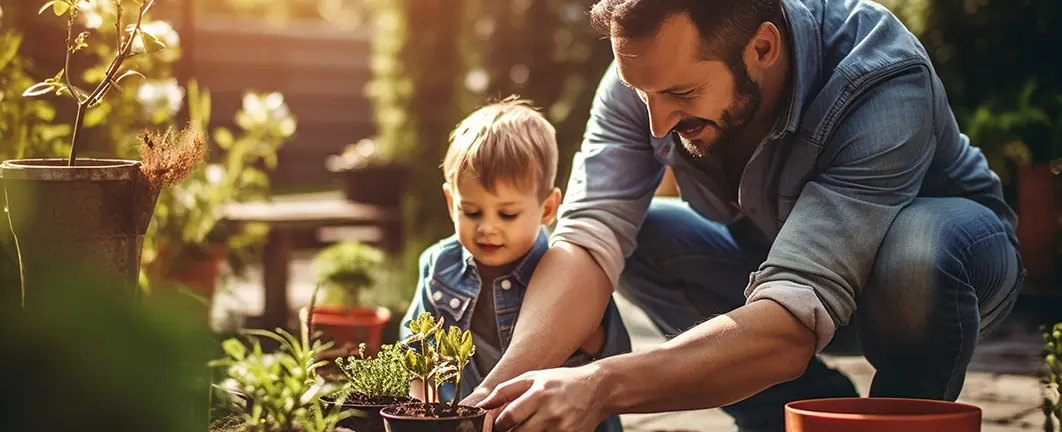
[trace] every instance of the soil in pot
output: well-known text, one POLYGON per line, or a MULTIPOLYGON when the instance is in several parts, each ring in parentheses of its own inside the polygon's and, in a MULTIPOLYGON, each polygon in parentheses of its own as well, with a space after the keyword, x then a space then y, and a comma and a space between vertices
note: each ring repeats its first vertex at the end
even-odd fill
POLYGON ((982 412, 980 408, 967 404, 930 400, 895 398, 836 398, 798 401, 787 404, 785 408, 786 432, 885 432, 894 431, 917 432, 956 432, 979 431, 981 426, 982 412))
POLYGON ((412 403, 400 405, 392 405, 381 410, 380 414, 384 419, 387 432, 482 432, 487 410, 479 408, 459 405, 455 413, 448 404, 442 403, 412 403))
POLYGON ((351 394, 343 405, 343 410, 353 410, 358 411, 351 416, 339 422, 338 425, 359 432, 385 432, 386 428, 383 419, 380 414, 380 410, 388 406, 412 403, 414 399, 407 397, 369 396, 361 394, 351 394))

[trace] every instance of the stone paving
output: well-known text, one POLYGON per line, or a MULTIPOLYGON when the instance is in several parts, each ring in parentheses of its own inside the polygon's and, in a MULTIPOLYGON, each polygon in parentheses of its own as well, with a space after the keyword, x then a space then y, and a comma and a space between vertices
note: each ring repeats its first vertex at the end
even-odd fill
MULTIPOLYGON (((978 352, 964 386, 960 401, 979 406, 983 411, 983 432, 1026 430, 1043 430, 1043 416, 1039 411, 1040 395, 1037 380, 1033 375, 1037 365, 1036 352, 1039 348, 1039 338, 1036 334, 1035 326, 1021 320, 1022 316, 1015 316, 1015 323, 1006 327, 1010 332, 997 334, 989 338, 978 352)), ((733 423, 729 416, 719 409, 673 413, 626 415, 622 417, 626 432, 689 431, 719 431, 732 430, 733 423)), ((617 302, 631 334, 634 350, 642 350, 664 340, 641 311, 620 297, 617 302)), ((838 368, 852 378, 862 396, 867 396, 874 371, 873 367, 860 356, 823 356, 828 365, 838 368)))
MULTIPOLYGON (((1062 321, 1062 316, 1044 317, 1025 313, 1020 308, 1015 310, 1004 326, 984 340, 975 355, 960 400, 983 408, 983 431, 1043 430, 1043 417, 1039 410, 1040 392, 1035 373, 1041 364, 1038 355, 1040 342, 1036 323, 1062 321)), ((699 431, 720 431, 731 430, 733 423, 725 413, 718 409, 670 413, 627 415, 621 416, 627 432, 699 431)), ((237 316, 246 313, 260 313, 263 303, 261 285, 256 272, 251 270, 249 279, 228 284, 228 289, 218 294, 215 303, 215 320, 235 325, 239 323, 237 316)), ((663 338, 642 312, 619 296, 617 302, 630 332, 635 350, 641 350, 662 342, 663 338)), ((823 356, 828 364, 841 370, 850 376, 863 396, 867 395, 874 370, 861 356, 823 356)), ((307 303, 313 286, 308 282, 312 277, 308 257, 299 257, 292 263, 290 300, 292 305, 303 305, 307 303)))

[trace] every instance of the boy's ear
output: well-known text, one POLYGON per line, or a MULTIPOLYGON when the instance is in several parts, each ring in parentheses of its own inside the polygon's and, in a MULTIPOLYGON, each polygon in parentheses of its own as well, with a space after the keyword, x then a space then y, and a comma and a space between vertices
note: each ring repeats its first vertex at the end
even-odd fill
POLYGON ((447 206, 446 210, 448 215, 453 219, 453 202, 452 189, 450 183, 443 183, 442 187, 446 200, 447 206))
POLYGON ((562 195, 560 189, 555 187, 546 198, 544 204, 544 209, 542 217, 542 224, 547 226, 552 224, 557 216, 558 210, 562 200, 562 195))

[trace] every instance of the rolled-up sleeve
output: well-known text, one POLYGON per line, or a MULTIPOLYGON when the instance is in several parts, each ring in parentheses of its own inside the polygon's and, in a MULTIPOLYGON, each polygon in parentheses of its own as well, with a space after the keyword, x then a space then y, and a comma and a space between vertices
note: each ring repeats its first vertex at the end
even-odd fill
POLYGON ((581 147, 573 158, 571 174, 563 203, 560 207, 557 226, 551 238, 551 245, 561 241, 577 245, 587 249, 615 287, 623 267, 625 258, 630 256, 636 246, 636 237, 652 197, 664 174, 664 165, 654 157, 650 142, 647 110, 635 92, 619 80, 614 62, 605 73, 597 89, 581 147))
POLYGON ((820 160, 826 167, 805 185, 774 243, 766 260, 752 276, 746 294, 748 303, 766 299, 777 301, 817 335, 816 352, 820 352, 832 338, 836 329, 847 324, 856 308, 856 301, 871 272, 880 245, 897 214, 917 196, 935 151, 936 142, 933 132, 933 88, 928 69, 914 65, 856 97, 825 146, 820 160))

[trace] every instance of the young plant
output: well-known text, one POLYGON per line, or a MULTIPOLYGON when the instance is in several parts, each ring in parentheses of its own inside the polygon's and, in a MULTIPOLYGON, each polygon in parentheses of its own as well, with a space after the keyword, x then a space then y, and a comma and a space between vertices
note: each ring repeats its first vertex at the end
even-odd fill
POLYGON ((1050 432, 1055 430, 1054 426, 1056 422, 1062 424, 1062 402, 1060 398, 1059 387, 1062 382, 1062 323, 1056 323, 1050 331, 1044 326, 1040 328, 1044 342, 1043 353, 1046 369, 1041 380, 1043 393, 1042 409, 1045 416, 1044 430, 1050 432))
POLYGON ((319 432, 332 431, 338 422, 352 414, 341 410, 342 396, 339 403, 328 408, 321 398, 328 395, 315 373, 316 369, 325 365, 327 361, 317 361, 316 356, 331 347, 331 343, 301 341, 279 327, 275 333, 261 330, 245 330, 245 335, 250 336, 251 345, 250 349, 242 342, 235 338, 224 341, 222 347, 228 357, 210 363, 210 367, 224 367, 227 379, 216 387, 241 396, 230 400, 232 406, 247 430, 267 432, 282 431, 319 432), (280 343, 280 351, 270 354, 264 353, 260 341, 263 337, 280 343))
POLYGON ((402 343, 408 347, 402 364, 412 377, 421 381, 424 396, 427 403, 438 402, 437 397, 438 384, 432 385, 440 376, 447 373, 449 365, 442 362, 437 349, 437 334, 442 331, 443 319, 436 322, 434 317, 429 312, 423 312, 409 324, 412 335, 402 343), (429 393, 429 389, 435 390, 429 393))
POLYGON ((413 378, 421 379, 426 403, 438 403, 439 387, 447 383, 453 383, 457 389, 454 398, 450 403, 450 412, 456 412, 460 394, 460 382, 464 369, 475 350, 471 332, 467 330, 463 332, 456 326, 451 326, 444 331, 444 319, 437 321, 429 312, 424 312, 408 324, 413 335, 403 342, 408 348, 402 363, 413 378), (433 390, 430 394, 429 389, 433 390))
POLYGON ((71 138, 68 166, 75 166, 79 140, 87 111, 100 103, 111 89, 121 90, 119 83, 128 77, 141 74, 134 70, 122 70, 123 63, 133 56, 161 51, 166 47, 158 38, 144 31, 141 27, 144 18, 154 4, 154 0, 133 0, 140 4, 135 23, 122 30, 122 0, 112 0, 117 11, 114 27, 118 31, 117 48, 114 55, 106 69, 103 79, 90 93, 72 84, 70 65, 72 56, 79 51, 88 46, 86 40, 91 34, 87 31, 74 35, 74 25, 84 3, 80 0, 51 0, 44 4, 39 13, 51 10, 57 17, 68 16, 65 61, 65 66, 53 77, 29 87, 23 93, 23 97, 35 97, 50 94, 61 96, 68 96, 75 102, 77 110, 71 138))
POLYGON ((317 280, 321 283, 340 290, 344 298, 342 302, 345 306, 356 306, 359 302, 360 294, 364 289, 374 286, 377 282, 380 270, 385 262, 386 255, 381 250, 364 243, 352 241, 338 243, 323 250, 314 257, 313 265, 317 280))
POLYGON ((460 386, 461 378, 465 367, 471 358, 475 353, 475 347, 471 333, 468 329, 463 332, 456 326, 451 326, 447 332, 438 334, 442 337, 439 342, 440 350, 440 354, 443 360, 453 366, 455 370, 453 381, 456 389, 455 396, 451 402, 451 411, 456 412, 459 399, 461 401, 460 386))
POLYGON ((336 363, 347 377, 349 390, 354 395, 362 395, 370 398, 385 399, 403 399, 408 397, 410 389, 410 379, 408 371, 402 366, 403 352, 397 345, 383 345, 374 358, 366 358, 365 353, 366 346, 363 342, 359 347, 359 355, 335 359, 336 363))

